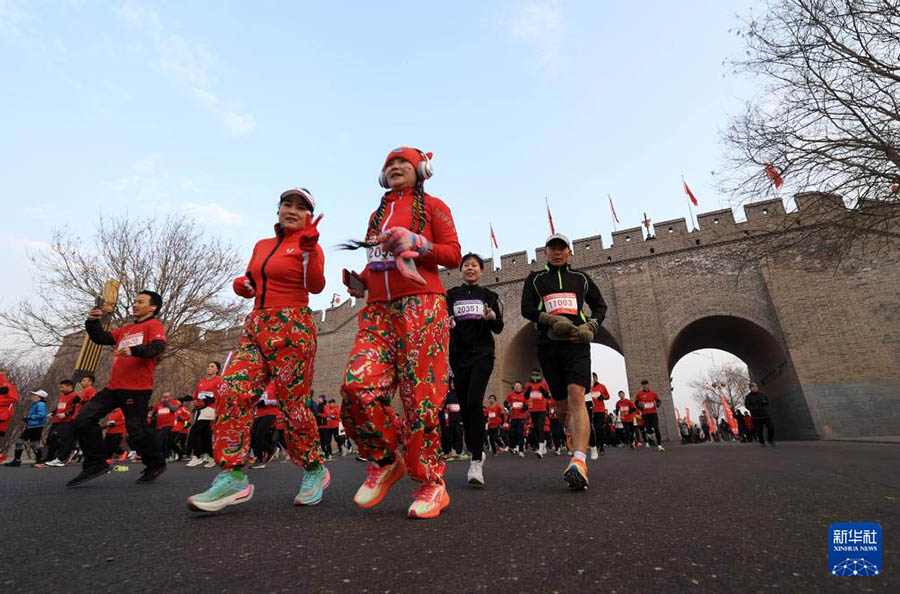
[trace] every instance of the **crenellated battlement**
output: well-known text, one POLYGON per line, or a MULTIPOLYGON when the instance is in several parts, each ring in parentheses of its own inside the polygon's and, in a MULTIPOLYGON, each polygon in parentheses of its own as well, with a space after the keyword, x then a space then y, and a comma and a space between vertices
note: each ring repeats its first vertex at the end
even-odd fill
MULTIPOLYGON (((736 222, 732 209, 728 208, 697 214, 697 229, 690 229, 684 217, 661 221, 653 225, 654 235, 648 239, 640 226, 614 231, 612 235, 612 245, 605 247, 602 236, 596 235, 572 240, 575 266, 586 268, 616 264, 630 260, 655 257, 679 251, 750 238, 760 233, 784 230, 793 224, 801 226, 812 223, 814 219, 800 215, 828 213, 845 207, 840 196, 817 192, 805 192, 794 195, 798 211, 787 214, 782 199, 778 198, 754 202, 743 207, 746 221, 736 222)), ((500 255, 500 268, 495 270, 493 259, 485 259, 485 273, 482 283, 488 286, 520 281, 532 271, 541 269, 547 263, 542 245, 530 251, 519 251, 500 255)), ((325 320, 319 324, 319 332, 333 331, 351 319, 362 308, 363 300, 357 300, 352 307, 349 301, 326 311, 325 320)), ((460 283, 459 271, 446 269, 439 272, 446 287, 460 283)), ((320 319, 322 312, 316 312, 320 319)))

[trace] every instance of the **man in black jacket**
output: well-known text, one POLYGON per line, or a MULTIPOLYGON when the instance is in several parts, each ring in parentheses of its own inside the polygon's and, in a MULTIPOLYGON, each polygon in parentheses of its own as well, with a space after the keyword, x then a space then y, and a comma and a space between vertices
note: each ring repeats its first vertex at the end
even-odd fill
POLYGON ((750 391, 745 398, 745 405, 750 412, 753 424, 754 430, 762 447, 766 447, 764 435, 764 426, 767 430, 770 444, 775 448, 774 435, 774 426, 771 419, 769 407, 769 401, 767 396, 759 391, 759 386, 755 383, 750 383, 750 391))
POLYGON ((590 343, 599 332, 607 307, 598 288, 588 275, 570 267, 571 245, 567 237, 561 234, 554 234, 547 239, 545 246, 548 263, 543 270, 530 273, 524 284, 521 303, 522 316, 534 322, 537 335, 538 359, 554 400, 562 423, 571 433, 574 452, 572 460, 563 473, 564 478, 572 490, 586 489, 588 485, 586 457, 590 434, 590 422, 584 402, 584 394, 591 386, 590 343), (583 310, 585 304, 590 308, 591 318, 587 317, 583 310))
POLYGON ((145 467, 138 483, 150 483, 165 471, 166 465, 147 420, 148 407, 153 388, 155 367, 166 344, 164 325, 155 317, 162 306, 162 296, 152 291, 142 291, 135 297, 132 308, 135 322, 112 331, 103 330, 100 320, 104 312, 99 308, 92 309, 84 326, 90 338, 95 344, 116 346, 109 380, 104 388, 82 407, 74 422, 75 433, 85 455, 82 472, 66 484, 73 487, 109 472, 111 468, 106 462, 107 454, 99 420, 115 409, 122 408, 129 437, 137 450, 145 467))

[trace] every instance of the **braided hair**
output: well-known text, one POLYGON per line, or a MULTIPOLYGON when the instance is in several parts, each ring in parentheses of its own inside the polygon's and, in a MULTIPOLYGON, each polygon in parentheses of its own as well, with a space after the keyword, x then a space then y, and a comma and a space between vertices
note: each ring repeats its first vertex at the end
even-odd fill
MULTIPOLYGON (((427 220, 427 214, 425 208, 425 194, 423 181, 418 181, 413 191, 412 220, 411 230, 416 233, 422 233, 425 227, 427 220)), ((388 190, 382 197, 378 208, 369 225, 367 237, 377 236, 380 232, 382 222, 386 208, 386 198, 392 190, 388 190)))

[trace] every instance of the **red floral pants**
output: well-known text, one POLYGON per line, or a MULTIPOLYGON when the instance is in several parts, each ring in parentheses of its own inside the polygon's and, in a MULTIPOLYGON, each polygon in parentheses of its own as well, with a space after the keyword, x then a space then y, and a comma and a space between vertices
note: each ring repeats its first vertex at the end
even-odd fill
POLYGON ((313 378, 316 343, 315 327, 309 307, 286 307, 255 310, 248 315, 240 341, 226 370, 216 398, 216 420, 213 428, 214 442, 213 451, 216 462, 226 470, 238 468, 246 463, 250 446, 250 437, 254 416, 254 404, 269 382, 273 381, 284 419, 284 434, 289 456, 294 463, 308 469, 317 468, 324 461, 314 414, 309 410, 310 388, 313 378))
POLYGON ((359 448, 361 456, 377 462, 396 456, 401 446, 409 475, 415 480, 425 483, 443 482, 444 463, 440 455, 440 435, 438 414, 444 403, 449 383, 449 363, 448 358, 449 324, 445 297, 436 293, 401 298, 392 301, 368 304, 358 315, 359 329, 349 360, 343 386, 341 418, 346 432, 359 448), (404 411, 404 420, 400 420, 390 405, 391 397, 397 387, 404 411))

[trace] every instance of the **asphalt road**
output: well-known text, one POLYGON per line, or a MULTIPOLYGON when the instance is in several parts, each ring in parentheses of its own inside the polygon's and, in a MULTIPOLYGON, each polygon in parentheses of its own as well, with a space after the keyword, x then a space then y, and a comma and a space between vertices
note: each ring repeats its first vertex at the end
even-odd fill
POLYGON ((347 457, 329 464, 334 479, 321 505, 302 509, 290 505, 301 475, 291 464, 276 463, 250 476, 257 489, 252 501, 208 516, 187 511, 184 499, 207 486, 216 470, 173 465, 156 485, 135 485, 138 469, 112 474, 72 490, 62 486, 78 469, 0 468, 0 592, 356 592, 389 593, 440 592, 602 592, 610 594, 668 592, 900 592, 900 445, 822 442, 784 442, 776 449, 741 444, 673 445, 667 452, 614 450, 590 465, 592 486, 587 492, 568 493, 561 478, 563 458, 521 459, 505 455, 487 460, 485 490, 465 487, 466 461, 447 464, 451 506, 437 520, 415 521, 404 518, 414 483, 399 482, 380 506, 367 512, 352 505, 352 496, 364 476, 364 464, 347 457), (878 521, 884 530, 884 573, 878 577, 832 578, 827 568, 827 527, 835 521, 878 521))

